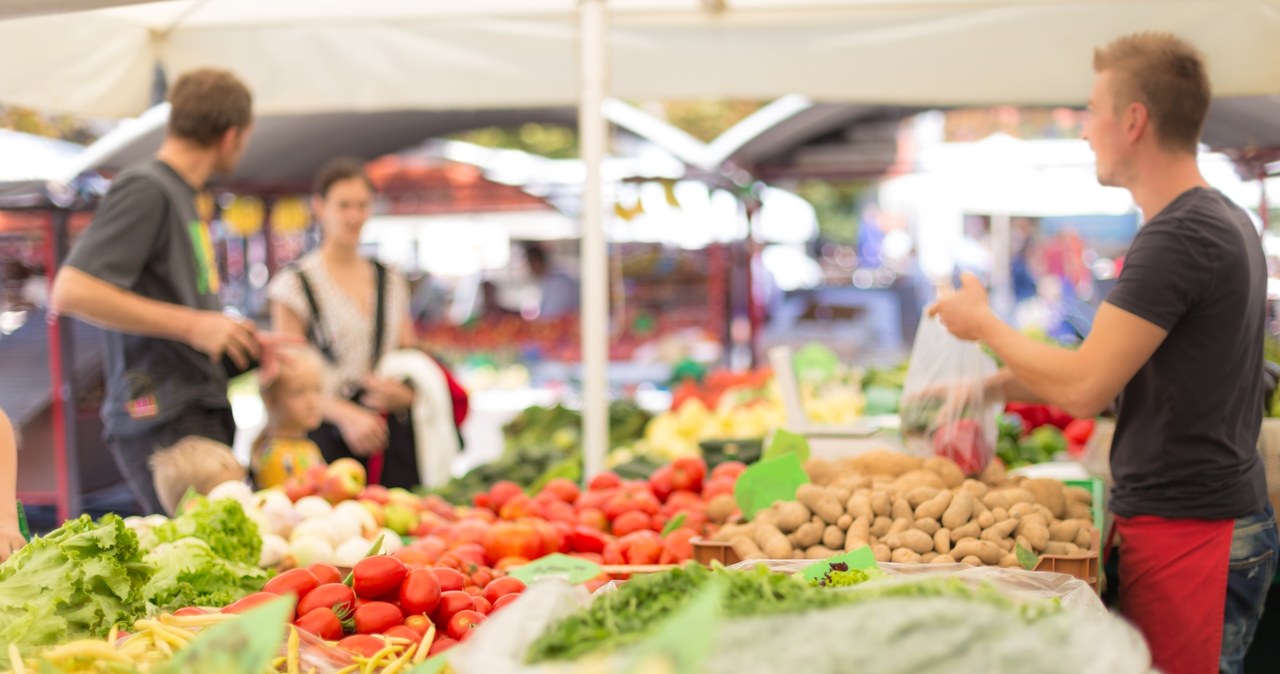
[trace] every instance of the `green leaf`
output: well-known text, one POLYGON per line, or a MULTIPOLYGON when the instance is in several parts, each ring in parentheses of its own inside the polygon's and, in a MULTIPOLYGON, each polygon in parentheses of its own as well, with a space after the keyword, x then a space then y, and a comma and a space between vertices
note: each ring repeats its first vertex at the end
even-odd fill
POLYGON ((1015 545, 1015 554, 1020 565, 1027 570, 1033 570, 1039 561, 1040 557, 1020 544, 1015 545))
POLYGON ((557 553, 539 559, 531 563, 511 569, 508 575, 521 581, 528 586, 542 580, 557 578, 573 584, 583 583, 600 575, 603 570, 600 566, 589 561, 572 557, 557 553))
POLYGON ((423 661, 408 672, 408 674, 437 674, 444 669, 447 664, 444 654, 439 654, 423 661))
POLYGON ((681 512, 674 518, 667 523, 661 532, 660 536, 665 537, 677 530, 684 524, 687 519, 687 513, 681 512))
POLYGON ((821 580, 833 564, 842 563, 847 564, 849 569, 862 570, 875 569, 879 568, 870 546, 864 546, 853 551, 834 556, 818 562, 804 568, 802 574, 806 581, 817 581, 821 580))
POLYGON ((237 674, 243 672, 260 672, 267 668, 284 641, 289 618, 293 613, 294 599, 287 596, 250 610, 236 619, 216 625, 205 630, 186 647, 178 651, 173 658, 155 670, 155 674, 184 674, 198 671, 202 674, 237 674))
POLYGON ((735 487, 735 497, 745 519, 750 520, 760 510, 768 507, 776 500, 793 501, 799 486, 810 481, 798 454, 787 453, 775 459, 763 460, 751 466, 741 474, 735 487))
POLYGON ((810 458, 810 446, 806 437, 783 429, 778 429, 774 434, 768 446, 762 454, 762 460, 774 459, 790 453, 797 455, 802 463, 810 458))

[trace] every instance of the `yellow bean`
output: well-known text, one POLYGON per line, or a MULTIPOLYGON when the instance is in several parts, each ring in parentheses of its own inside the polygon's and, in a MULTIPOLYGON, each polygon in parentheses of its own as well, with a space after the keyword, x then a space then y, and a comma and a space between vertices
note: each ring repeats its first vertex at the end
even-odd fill
POLYGON ((287 662, 287 658, 282 656, 276 658, 272 660, 271 664, 271 668, 277 670, 287 662))
POLYGON ((387 667, 381 674, 397 674, 407 663, 411 657, 415 649, 415 646, 410 646, 404 653, 387 667))
POLYGON ((361 669, 359 664, 354 664, 339 670, 334 674, 353 674, 361 669))
POLYGON ((82 640, 56 647, 45 652, 42 657, 49 660, 58 660, 78 658, 95 659, 116 662, 129 662, 129 658, 125 655, 118 652, 105 642, 94 640, 82 640))
POLYGON ((287 674, 299 674, 299 636, 296 628, 291 627, 288 640, 287 659, 287 674))
POLYGON ((26 674, 25 665, 16 644, 10 643, 8 649, 8 653, 13 669, 13 674, 26 674))
POLYGON ((366 664, 362 674, 372 674, 380 663, 397 650, 397 647, 389 646, 376 653, 366 664))
POLYGON ((435 639, 436 631, 434 624, 428 626, 428 631, 423 636, 420 642, 419 647, 413 658, 415 664, 420 664, 425 660, 435 639))

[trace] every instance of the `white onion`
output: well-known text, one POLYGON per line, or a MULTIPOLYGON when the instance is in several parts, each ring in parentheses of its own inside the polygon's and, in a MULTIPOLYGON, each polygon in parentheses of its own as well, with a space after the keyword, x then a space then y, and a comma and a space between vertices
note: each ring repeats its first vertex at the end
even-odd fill
POLYGON ((263 537, 259 565, 264 568, 274 567, 281 563, 290 550, 290 544, 284 539, 277 535, 269 534, 263 537))
POLYGON ((384 528, 379 533, 383 536, 382 546, 379 554, 389 555, 394 553, 403 548, 403 543, 400 535, 390 529, 384 528))
POLYGON ((233 480, 224 482, 214 487, 208 494, 208 498, 210 501, 228 498, 247 506, 253 503, 253 493, 249 486, 242 481, 233 480))
POLYGON ((309 519, 296 525, 291 533, 290 540, 294 541, 304 538, 314 537, 326 541, 331 547, 345 540, 337 537, 334 526, 329 519, 309 519))
POLYGON ((294 507, 295 509, 303 518, 308 520, 320 517, 327 517, 332 514, 333 508, 328 502, 317 496, 308 496, 298 500, 294 507))
POLYGON ((335 538, 340 542, 344 542, 354 538, 363 538, 363 529, 360 520, 349 512, 336 512, 328 519, 333 528, 335 538))
POLYGON ((369 550, 370 546, 370 542, 362 538, 353 538, 346 541, 338 547, 335 553, 335 564, 339 566, 348 567, 353 567, 363 559, 364 559, 369 550))
POLYGON ((304 536, 293 540, 289 546, 289 553, 297 567, 304 567, 319 563, 333 564, 334 560, 334 551, 332 545, 325 539, 314 536, 304 536))
POLYGON ((367 536, 377 531, 378 527, 377 523, 372 513, 364 506, 356 501, 345 501, 335 506, 334 510, 335 514, 342 515, 349 515, 357 520, 361 528, 361 535, 367 536))

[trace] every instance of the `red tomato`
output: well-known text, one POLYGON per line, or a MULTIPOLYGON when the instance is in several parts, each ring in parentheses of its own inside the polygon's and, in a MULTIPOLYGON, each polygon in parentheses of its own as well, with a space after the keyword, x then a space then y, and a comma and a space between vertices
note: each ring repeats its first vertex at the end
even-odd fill
POLYGON ((436 557, 423 550, 418 548, 407 547, 396 551, 393 556, 403 562, 406 567, 415 568, 420 568, 429 566, 435 561, 436 557))
POLYGON ((405 614, 412 616, 419 615, 428 615, 435 611, 440 601, 442 591, 437 574, 433 570, 425 569, 414 569, 408 572, 400 589, 399 597, 401 608, 405 614))
POLYGON ((744 463, 737 461, 729 461, 718 464, 711 472, 711 479, 728 478, 735 481, 747 467, 744 463))
POLYGON ((335 641, 342 638, 343 632, 343 626, 342 622, 331 608, 317 608, 307 613, 295 622, 298 627, 321 639, 329 641, 335 641))
POLYGON ((435 656, 448 650, 457 645, 457 641, 453 639, 444 637, 437 639, 432 645, 428 652, 428 656, 435 656))
POLYGON ((357 609, 354 616, 356 632, 360 634, 381 634, 393 627, 401 625, 404 619, 400 609, 389 603, 373 601, 366 604, 357 609))
POLYGON ((347 637, 338 642, 338 647, 358 655, 365 657, 372 657, 385 648, 386 644, 384 640, 375 636, 362 634, 347 637))
POLYGON ((465 592, 456 591, 441 593, 439 604, 432 615, 433 622, 440 626, 447 626, 451 618, 458 612, 472 609, 474 605, 471 595, 465 592))
POLYGON ((308 569, 296 568, 284 572, 267 582, 262 591, 280 595, 292 594, 297 599, 303 598, 321 584, 314 575, 308 569))
POLYGON ((416 643, 421 641, 423 635, 420 634, 415 630, 402 624, 388 629, 382 634, 387 637, 406 639, 412 643, 416 643))
POLYGON ((483 590, 475 585, 466 585, 462 591, 474 597, 479 596, 483 596, 483 590))
POLYGON ((605 472, 595 476, 589 483, 588 488, 591 492, 620 487, 622 483, 621 479, 615 474, 611 472, 605 472))
POLYGON ((432 625, 431 621, 426 615, 418 614, 407 616, 403 624, 416 632, 420 637, 426 635, 432 625))
POLYGON ((612 533, 616 536, 624 536, 635 531, 652 530, 653 518, 642 512, 634 511, 624 513, 617 517, 612 526, 612 533))
POLYGON ((487 586, 484 591, 484 598, 488 600, 491 604, 496 604, 497 600, 505 595, 522 593, 526 588, 525 584, 521 581, 515 578, 509 577, 505 577, 496 579, 487 586))
POLYGON ((353 588, 358 597, 373 599, 386 596, 397 592, 407 573, 407 568, 404 563, 394 557, 378 556, 363 559, 355 565, 353 572, 353 588))
POLYGON ((441 592, 454 591, 461 591, 466 584, 466 576, 459 571, 449 568, 441 567, 437 567, 430 570, 436 575, 441 592))
POLYGON ((297 616, 303 616, 317 608, 330 608, 340 615, 350 615, 355 609, 356 598, 354 592, 348 587, 340 583, 320 585, 299 602, 297 616))
POLYGON ((343 577, 336 567, 328 564, 314 564, 306 569, 311 572, 318 582, 319 585, 342 583, 343 577))
POLYGON ((490 615, 496 612, 502 608, 515 601, 519 598, 520 594, 508 594, 500 597, 493 603, 490 615))
POLYGON ((673 468, 673 484, 676 491, 700 492, 707 472, 706 462, 699 458, 686 457, 677 459, 671 464, 673 468))
POLYGON ((280 599, 279 595, 265 592, 258 592, 247 596, 229 605, 221 610, 222 613, 231 614, 240 614, 266 603, 280 599))
POLYGON ((473 610, 462 610, 453 615, 448 622, 447 633, 449 637, 461 641, 465 640, 475 628, 479 626, 484 620, 484 616, 473 610))
POLYGON ((584 525, 577 525, 569 538, 571 547, 577 552, 598 554, 603 552, 609 540, 607 536, 600 531, 584 525))
POLYGON ((207 615, 204 609, 197 607, 183 607, 174 612, 174 615, 179 617, 207 615))
POLYGON ((517 484, 511 481, 503 480, 495 483, 489 491, 490 500, 494 509, 499 509, 515 496, 519 495, 523 495, 523 489, 517 484))
POLYGON ((481 568, 471 574, 469 581, 479 587, 482 588, 486 587, 493 579, 492 571, 486 568, 481 568))
POLYGON ((492 604, 484 597, 476 594, 472 599, 474 610, 482 615, 488 615, 492 610, 492 604))
POLYGON ((562 501, 570 504, 574 503, 580 494, 580 489, 576 483, 565 478, 556 478, 547 483, 543 489, 543 493, 550 493, 554 495, 562 501))

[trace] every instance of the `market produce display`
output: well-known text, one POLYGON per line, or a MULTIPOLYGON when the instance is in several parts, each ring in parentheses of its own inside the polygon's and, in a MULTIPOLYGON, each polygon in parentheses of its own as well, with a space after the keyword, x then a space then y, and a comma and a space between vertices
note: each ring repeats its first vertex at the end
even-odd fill
POLYGON ((751 523, 723 527, 715 536, 730 543, 742 559, 823 559, 869 545, 880 562, 1022 566, 1027 555, 1072 555, 1090 551, 1093 543, 1092 493, 1082 488, 1068 488, 1056 480, 1007 477, 999 463, 994 463, 977 479, 968 478, 954 462, 940 457, 924 459, 883 451, 839 461, 810 460, 805 466, 813 483, 800 486, 795 501, 779 502, 757 514, 751 523), (1018 546, 1025 552, 1019 560, 1018 546))

